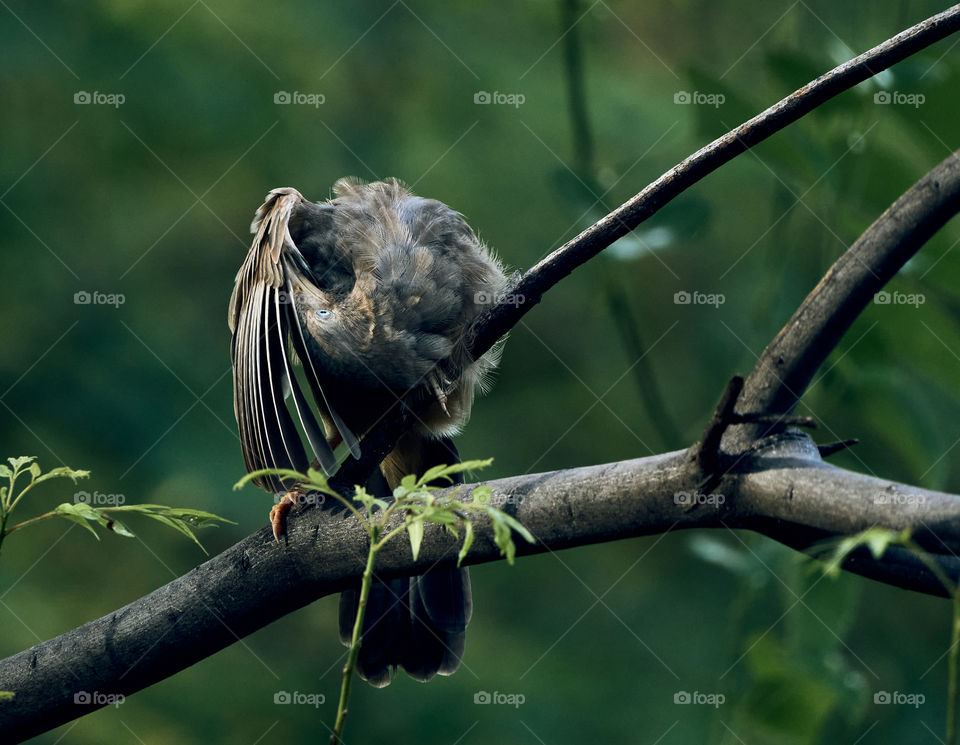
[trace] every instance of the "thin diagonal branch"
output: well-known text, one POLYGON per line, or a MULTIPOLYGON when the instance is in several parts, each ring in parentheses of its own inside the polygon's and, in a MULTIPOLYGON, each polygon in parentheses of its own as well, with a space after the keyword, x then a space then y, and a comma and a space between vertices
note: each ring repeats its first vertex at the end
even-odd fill
POLYGON ((704 147, 661 176, 625 203, 545 258, 524 274, 512 292, 525 297, 521 305, 496 305, 475 323, 474 356, 484 353, 539 302, 544 293, 575 269, 648 219, 674 198, 739 154, 763 141, 832 98, 960 29, 960 3, 900 33, 870 50, 822 75, 749 120, 704 147))
MULTIPOLYGON (((749 120, 705 146, 664 174, 615 210, 550 254, 521 276, 510 294, 524 297, 524 303, 495 305, 475 322, 471 332, 470 346, 475 359, 486 352, 538 303, 543 294, 578 267, 648 219, 678 195, 741 153, 798 120, 828 100, 936 42, 960 30, 960 3, 905 30, 870 50, 822 75, 749 120)), ((336 488, 348 490, 353 483, 363 483, 376 466, 393 448, 407 428, 409 417, 404 406, 397 406, 397 412, 388 416, 364 438, 362 459, 348 460, 332 482, 336 488)))

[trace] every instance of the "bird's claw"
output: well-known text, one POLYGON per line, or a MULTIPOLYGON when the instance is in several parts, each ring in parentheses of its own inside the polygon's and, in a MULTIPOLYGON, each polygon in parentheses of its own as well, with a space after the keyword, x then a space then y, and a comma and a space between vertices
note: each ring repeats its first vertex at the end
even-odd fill
POLYGON ((286 534, 286 525, 287 515, 291 509, 296 503, 291 497, 290 492, 288 492, 271 508, 269 516, 275 541, 278 543, 281 536, 286 534))

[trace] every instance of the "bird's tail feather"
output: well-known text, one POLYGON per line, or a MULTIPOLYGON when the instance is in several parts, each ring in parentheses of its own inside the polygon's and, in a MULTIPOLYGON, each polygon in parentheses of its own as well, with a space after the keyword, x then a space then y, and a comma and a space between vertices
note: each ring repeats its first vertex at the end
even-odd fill
MULTIPOLYGON (((362 643, 357 665, 358 675, 376 687, 388 686, 397 667, 403 667, 412 678, 425 682, 437 674, 450 675, 458 668, 464 651, 466 627, 472 613, 472 597, 468 569, 455 567, 435 567, 421 576, 388 580, 374 580, 370 590, 362 631, 362 643)), ((414 470, 420 472, 434 465, 457 463, 459 459, 456 449, 448 439, 436 440, 423 439, 419 462, 414 470)), ((350 589, 341 594, 339 616, 341 642, 349 646, 357 612, 359 589, 350 589)), ((388 496, 391 490, 382 475, 377 472, 367 488, 379 496, 388 496)))

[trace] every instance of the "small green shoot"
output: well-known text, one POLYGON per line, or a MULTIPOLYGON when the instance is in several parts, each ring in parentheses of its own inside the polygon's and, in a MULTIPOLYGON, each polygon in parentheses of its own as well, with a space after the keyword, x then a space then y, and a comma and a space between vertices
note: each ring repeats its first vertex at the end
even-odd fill
POLYGON ((838 539, 825 541, 820 545, 827 553, 822 570, 827 576, 836 577, 840 572, 842 565, 851 552, 861 547, 867 547, 874 559, 880 559, 889 546, 899 546, 906 549, 923 563, 946 590, 952 599, 953 609, 953 619, 948 661, 948 682, 945 744, 956 745, 956 736, 958 677, 960 670, 960 588, 953 583, 933 557, 913 540, 910 527, 899 531, 876 527, 871 527, 859 533, 838 539))
POLYGON ((436 480, 452 483, 454 474, 485 468, 492 463, 492 458, 432 467, 420 476, 406 475, 395 488, 390 500, 376 498, 360 486, 356 486, 353 500, 346 499, 329 486, 325 475, 313 468, 304 474, 288 470, 263 469, 249 474, 234 485, 237 490, 253 479, 263 475, 273 475, 296 480, 300 489, 322 493, 337 500, 356 517, 369 537, 370 544, 361 586, 357 617, 354 624, 347 664, 344 668, 336 720, 330 742, 335 745, 341 742, 353 676, 362 640, 361 632, 377 554, 387 542, 405 531, 408 535, 414 560, 419 557, 426 523, 438 524, 460 541, 458 528, 462 528, 463 536, 458 558, 458 566, 467 555, 474 540, 473 516, 487 515, 493 524, 495 543, 511 565, 517 553, 513 538, 514 531, 532 544, 536 541, 526 528, 513 517, 491 505, 491 490, 489 486, 478 486, 472 490, 470 502, 457 500, 459 488, 446 495, 437 494, 443 487, 431 486, 436 480), (398 514, 403 515, 403 522, 390 528, 391 518, 398 514))
POLYGON ((0 463, 0 481, 7 479, 7 485, 0 487, 0 548, 7 536, 27 526, 52 518, 66 519, 87 529, 99 540, 100 536, 93 526, 98 525, 108 531, 124 537, 136 536, 119 517, 134 514, 150 518, 168 526, 192 540, 206 553, 196 536, 195 529, 219 522, 232 522, 207 511, 153 504, 118 504, 115 498, 106 506, 94 506, 89 492, 81 491, 74 494, 74 502, 65 502, 42 514, 7 527, 12 513, 27 493, 37 485, 53 479, 68 478, 75 484, 81 479, 89 477, 89 471, 58 467, 44 473, 33 455, 8 458, 7 464, 0 463), (29 480, 19 488, 18 482, 24 477, 29 480))

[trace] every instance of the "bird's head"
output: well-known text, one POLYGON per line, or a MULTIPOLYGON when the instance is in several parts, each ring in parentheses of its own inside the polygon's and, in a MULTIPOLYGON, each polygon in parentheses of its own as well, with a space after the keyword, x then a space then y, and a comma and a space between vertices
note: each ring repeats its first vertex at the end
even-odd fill
POLYGON ((354 282, 349 292, 333 292, 314 285, 307 276, 291 274, 292 302, 304 332, 308 353, 320 372, 332 377, 349 378, 360 384, 369 377, 373 383, 373 375, 368 358, 373 342, 375 323, 375 308, 372 288, 364 277, 354 282))

